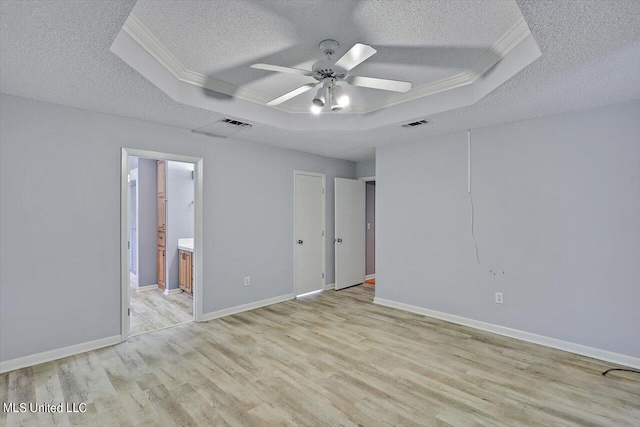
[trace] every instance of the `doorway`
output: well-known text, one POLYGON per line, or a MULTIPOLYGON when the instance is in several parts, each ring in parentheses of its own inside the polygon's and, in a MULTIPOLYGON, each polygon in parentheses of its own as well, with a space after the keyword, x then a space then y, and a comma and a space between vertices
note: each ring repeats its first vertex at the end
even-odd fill
POLYGON ((130 253, 130 262, 129 266, 130 276, 130 283, 137 286, 138 282, 137 271, 138 273, 138 264, 137 257, 138 253, 137 248, 138 241, 137 234, 138 221, 137 217, 138 211, 137 203, 138 199, 137 184, 137 176, 131 173, 130 177, 129 196, 130 205, 129 226, 129 240, 131 248, 130 253))
POLYGON ((122 313, 121 332, 123 341, 132 336, 193 321, 199 321, 202 315, 202 173, 203 161, 199 158, 122 148, 121 245, 121 271, 122 313))
POLYGON ((323 290, 326 282, 325 273, 326 262, 325 257, 326 250, 325 235, 325 174, 295 171, 294 176, 294 290, 296 297, 315 293, 323 290))
POLYGON ((374 178, 373 180, 365 181, 365 222, 366 226, 365 233, 365 283, 366 285, 375 286, 375 207, 376 183, 374 178))

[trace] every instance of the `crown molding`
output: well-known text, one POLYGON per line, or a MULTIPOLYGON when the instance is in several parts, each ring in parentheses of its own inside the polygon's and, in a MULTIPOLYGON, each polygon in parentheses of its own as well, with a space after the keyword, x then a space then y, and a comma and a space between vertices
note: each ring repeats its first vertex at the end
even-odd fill
POLYGON ((130 13, 122 29, 146 51, 174 76, 178 80, 217 92, 244 100, 263 104, 271 100, 259 93, 233 85, 228 83, 185 68, 181 62, 144 24, 134 13, 130 13))
MULTIPOLYGON (((531 34, 526 21, 522 17, 493 44, 472 68, 467 71, 417 87, 405 93, 400 93, 359 106, 352 106, 349 111, 344 111, 341 115, 365 114, 406 102, 434 95, 446 91, 462 87, 473 83, 500 61, 515 47, 531 34)), ((122 29, 143 49, 168 71, 173 76, 180 81, 246 101, 264 105, 271 99, 257 92, 187 69, 175 55, 167 48, 135 14, 131 12, 122 29)), ((307 106, 282 104, 272 108, 289 113, 309 114, 307 106)))
POLYGON ((466 73, 472 82, 483 75, 510 52, 514 48, 524 40, 528 36, 531 34, 530 30, 524 18, 523 17, 518 21, 493 44, 488 52, 486 52, 472 68, 466 73))

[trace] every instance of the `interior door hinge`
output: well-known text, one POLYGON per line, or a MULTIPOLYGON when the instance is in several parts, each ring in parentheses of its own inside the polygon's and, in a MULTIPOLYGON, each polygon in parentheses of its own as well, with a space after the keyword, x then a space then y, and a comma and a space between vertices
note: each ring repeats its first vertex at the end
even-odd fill
POLYGON ((325 235, 325 231, 323 229, 322 234, 323 237, 325 235))
POLYGON ((130 316, 130 308, 128 308, 128 316, 130 316))
POLYGON ((322 194, 325 194, 325 188, 322 188, 322 194))
POLYGON ((322 277, 324 280, 325 275, 326 274, 322 273, 322 277))
POLYGON ((128 241, 128 249, 130 249, 130 241, 128 241))

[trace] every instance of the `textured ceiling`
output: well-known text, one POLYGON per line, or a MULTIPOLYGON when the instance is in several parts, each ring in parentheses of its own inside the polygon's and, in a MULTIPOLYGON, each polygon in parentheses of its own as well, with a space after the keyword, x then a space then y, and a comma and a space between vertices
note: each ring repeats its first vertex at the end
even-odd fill
POLYGON ((45 0, 23 1, 12 1, 0 0, 0 92, 54 103, 187 128, 193 128, 223 116, 218 114, 177 103, 110 52, 109 48, 135 4, 135 1, 51 1, 45 0))
MULTIPOLYGON (((313 78, 250 69, 250 65, 257 62, 311 69, 313 63, 324 58, 317 45, 321 40, 331 38, 338 40, 340 45, 334 58, 338 58, 357 42, 365 42, 378 50, 377 54, 357 67, 352 74, 411 81, 414 88, 470 70, 497 40, 523 18, 514 1, 498 0, 472 1, 464 0, 407 0, 392 2, 348 0, 333 1, 301 0, 293 2, 289 0, 254 1, 240 0, 219 0, 203 2, 163 1, 160 6, 156 0, 139 0, 132 11, 158 39, 189 69, 262 94, 272 99, 306 83, 314 82, 313 78), (487 25, 474 25, 485 21, 487 25)), ((393 92, 346 87, 354 106, 389 97, 393 92)), ((287 104, 309 106, 314 95, 311 91, 287 102, 287 104)))
MULTIPOLYGON (((294 132, 257 124, 249 130, 238 133, 235 137, 340 158, 359 160, 372 158, 378 145, 542 116, 640 98, 640 1, 612 1, 537 0, 517 2, 542 52, 542 57, 474 105, 428 117, 433 124, 413 129, 385 127, 362 132, 294 132)), ((92 1, 17 1, 1 0, 0 5, 0 91, 8 94, 192 129, 217 120, 221 115, 177 103, 142 77, 108 50, 133 7, 134 2, 92 1)))

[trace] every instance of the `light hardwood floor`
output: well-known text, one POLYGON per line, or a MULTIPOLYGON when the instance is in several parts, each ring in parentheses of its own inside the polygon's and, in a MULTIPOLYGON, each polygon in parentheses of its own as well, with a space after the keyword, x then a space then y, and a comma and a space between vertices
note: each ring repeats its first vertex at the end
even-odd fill
POLYGON ((199 324, 192 323, 138 336, 116 346, 0 375, 0 397, 1 401, 86 402, 89 410, 84 414, 0 414, 1 425, 129 425, 152 426, 178 425, 309 426, 466 426, 477 425, 504 426, 538 425, 561 426, 640 425, 640 378, 631 373, 613 373, 604 378, 600 372, 610 365, 596 360, 373 304, 374 288, 361 286, 337 292, 331 291, 199 324))
POLYGON ((184 292, 171 295, 164 295, 162 291, 156 289, 139 292, 130 287, 130 306, 131 310, 130 323, 130 334, 131 336, 193 321, 193 298, 184 292))

